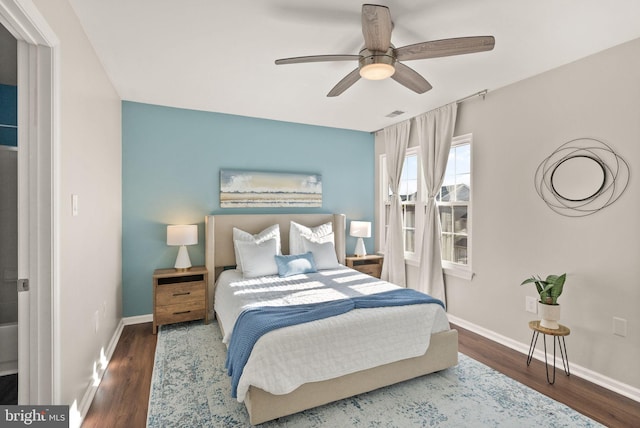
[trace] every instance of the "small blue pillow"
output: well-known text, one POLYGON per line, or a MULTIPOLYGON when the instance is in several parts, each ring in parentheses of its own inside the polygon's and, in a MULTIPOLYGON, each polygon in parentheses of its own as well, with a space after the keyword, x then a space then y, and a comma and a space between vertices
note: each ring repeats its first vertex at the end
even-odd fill
POLYGON ((317 272, 315 261, 312 252, 307 252, 307 253, 292 255, 275 255, 275 261, 278 268, 278 273, 280 277, 286 277, 298 274, 317 272))

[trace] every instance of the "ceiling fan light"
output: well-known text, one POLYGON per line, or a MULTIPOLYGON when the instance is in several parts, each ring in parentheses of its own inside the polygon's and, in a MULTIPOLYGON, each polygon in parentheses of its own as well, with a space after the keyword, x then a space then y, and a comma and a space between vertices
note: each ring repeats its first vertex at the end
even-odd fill
POLYGON ((392 76, 396 70, 392 65, 383 63, 374 63, 372 64, 364 65, 359 72, 361 77, 370 80, 382 80, 392 76))

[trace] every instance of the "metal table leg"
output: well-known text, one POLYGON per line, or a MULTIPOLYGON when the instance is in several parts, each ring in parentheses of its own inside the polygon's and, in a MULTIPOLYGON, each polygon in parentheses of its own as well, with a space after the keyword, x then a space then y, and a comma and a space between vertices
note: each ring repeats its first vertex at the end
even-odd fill
POLYGON ((545 367, 546 371, 547 380, 549 384, 554 384, 556 377, 556 346, 560 349, 561 359, 565 374, 570 377, 570 372, 565 337, 570 334, 570 329, 565 326, 561 325, 556 329, 554 330, 543 328, 539 325, 541 321, 530 321, 529 326, 533 331, 530 345, 527 357, 527 365, 528 367, 531 363, 537 342, 539 334, 543 333, 545 367), (546 338, 547 334, 553 337, 553 374, 548 373, 550 369, 549 367, 546 338))
POLYGON ((555 382, 555 369, 556 345, 556 341, 554 336, 553 343, 554 350, 553 353, 553 376, 551 381, 549 378, 549 370, 547 358, 546 337, 547 336, 543 334, 544 345, 545 363, 546 372, 547 380, 549 384, 554 384, 555 382))
POLYGON ((546 335, 543 334, 544 344, 545 362, 545 366, 546 370, 547 380, 549 384, 554 384, 556 375, 556 341, 561 354, 561 358, 563 365, 564 371, 567 376, 570 376, 569 368, 568 355, 566 349, 566 343, 563 336, 553 336, 553 375, 551 379, 549 377, 549 370, 547 358, 546 339, 546 335), (562 338, 562 344, 560 341, 562 338))
POLYGON ((529 366, 532 360, 533 355, 537 341, 538 335, 538 331, 534 330, 532 336, 531 342, 527 358, 527 366, 529 366))
POLYGON ((561 357, 563 363, 563 367, 566 375, 570 377, 569 365, 568 356, 566 348, 565 336, 560 336, 562 337, 557 337, 558 341, 558 345, 560 349, 561 357), (562 344, 560 344, 560 339, 562 339, 562 344), (564 347, 564 351, 563 353, 563 349, 564 347))

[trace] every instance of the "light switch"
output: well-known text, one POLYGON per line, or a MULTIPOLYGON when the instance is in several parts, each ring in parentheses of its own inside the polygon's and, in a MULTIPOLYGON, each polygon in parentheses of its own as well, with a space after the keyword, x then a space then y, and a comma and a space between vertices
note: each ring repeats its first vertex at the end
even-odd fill
POLYGON ((76 194, 72 194, 72 216, 77 216, 78 214, 78 195, 76 194))
POLYGON ((627 320, 622 318, 617 317, 613 317, 613 334, 618 336, 625 337, 627 336, 627 320))

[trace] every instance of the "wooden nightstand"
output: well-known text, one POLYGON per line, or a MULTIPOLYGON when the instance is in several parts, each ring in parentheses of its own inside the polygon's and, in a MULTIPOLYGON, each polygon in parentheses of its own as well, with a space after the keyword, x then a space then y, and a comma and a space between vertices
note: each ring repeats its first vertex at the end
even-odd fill
POLYGON ((382 265, 384 257, 380 255, 367 255, 363 256, 349 256, 345 257, 346 266, 366 274, 370 275, 374 277, 380 278, 382 269, 382 265))
POLYGON ((184 271, 179 271, 173 268, 167 269, 158 269, 154 271, 153 280, 153 334, 157 333, 158 326, 168 324, 201 319, 208 323, 208 270, 203 266, 197 266, 184 271))

